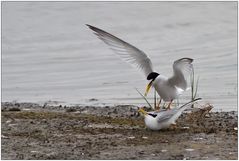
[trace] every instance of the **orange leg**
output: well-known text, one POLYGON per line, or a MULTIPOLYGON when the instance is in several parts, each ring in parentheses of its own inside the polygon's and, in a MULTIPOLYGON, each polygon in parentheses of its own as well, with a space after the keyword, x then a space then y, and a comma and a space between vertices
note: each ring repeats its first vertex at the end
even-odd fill
POLYGON ((158 106, 159 108, 162 100, 161 97, 158 103, 158 106))
POLYGON ((170 107, 173 101, 172 99, 168 105, 167 110, 168 110, 172 109, 170 107))
POLYGON ((160 111, 160 107, 161 101, 162 99, 160 97, 160 99, 156 107, 157 107, 156 110, 159 111, 160 111))

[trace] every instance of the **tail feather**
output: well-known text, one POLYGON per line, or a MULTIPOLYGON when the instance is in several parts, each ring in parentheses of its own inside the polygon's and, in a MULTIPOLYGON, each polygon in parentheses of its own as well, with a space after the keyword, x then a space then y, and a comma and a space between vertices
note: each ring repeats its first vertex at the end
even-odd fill
POLYGON ((202 98, 198 98, 196 99, 195 99, 192 101, 186 103, 180 107, 178 108, 181 109, 185 107, 185 106, 188 107, 186 106, 191 105, 199 100, 203 99, 202 98))
POLYGON ((191 105, 202 99, 203 98, 198 98, 194 100, 186 103, 180 107, 179 107, 177 112, 172 118, 173 120, 177 120, 180 115, 181 115, 184 110, 185 110, 191 105))

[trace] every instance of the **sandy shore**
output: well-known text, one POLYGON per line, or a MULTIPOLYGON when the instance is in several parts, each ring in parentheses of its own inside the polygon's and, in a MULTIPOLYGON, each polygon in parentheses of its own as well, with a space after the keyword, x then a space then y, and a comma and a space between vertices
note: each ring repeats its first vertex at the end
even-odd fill
POLYGON ((68 107, 64 106, 50 106, 46 105, 42 106, 31 103, 2 103, 2 116, 1 114, 2 131, 1 135, 2 141, 2 159, 238 159, 238 134, 237 127, 238 125, 237 112, 211 112, 203 117, 198 117, 197 112, 183 114, 179 119, 176 128, 172 128, 160 131, 152 131, 145 128, 142 116, 137 113, 137 107, 131 106, 99 107, 87 106, 83 107, 77 106, 68 107))

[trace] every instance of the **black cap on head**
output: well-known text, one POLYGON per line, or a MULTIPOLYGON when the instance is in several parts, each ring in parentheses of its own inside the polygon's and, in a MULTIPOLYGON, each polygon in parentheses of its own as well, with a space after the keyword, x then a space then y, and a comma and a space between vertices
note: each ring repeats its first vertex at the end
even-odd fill
POLYGON ((154 80, 159 74, 155 72, 151 72, 147 77, 147 80, 154 80))
POLYGON ((155 118, 157 115, 156 113, 149 113, 147 114, 155 118))

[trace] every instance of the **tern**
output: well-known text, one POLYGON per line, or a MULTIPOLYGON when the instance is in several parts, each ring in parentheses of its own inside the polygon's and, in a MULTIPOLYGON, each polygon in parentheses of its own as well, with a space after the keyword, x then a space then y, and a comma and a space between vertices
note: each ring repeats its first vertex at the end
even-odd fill
POLYGON ((185 104, 180 107, 167 110, 166 109, 159 111, 155 111, 147 112, 142 109, 144 108, 141 108, 137 111, 144 115, 144 120, 146 127, 152 130, 158 130, 167 128, 171 126, 172 125, 176 125, 176 121, 183 112, 185 110, 197 101, 202 99, 200 98, 198 98, 185 104))
POLYGON ((191 71, 193 59, 189 58, 182 58, 174 61, 173 66, 173 75, 169 78, 160 74, 153 70, 152 62, 148 56, 142 51, 134 46, 107 32, 91 25, 86 24, 98 37, 100 39, 106 44, 119 56, 124 60, 130 64, 144 72, 146 77, 149 82, 146 88, 145 97, 147 95, 152 85, 159 95, 162 100, 169 103, 167 108, 170 109, 170 106, 173 100, 179 96, 184 91, 187 89, 187 83, 184 71, 191 71))

